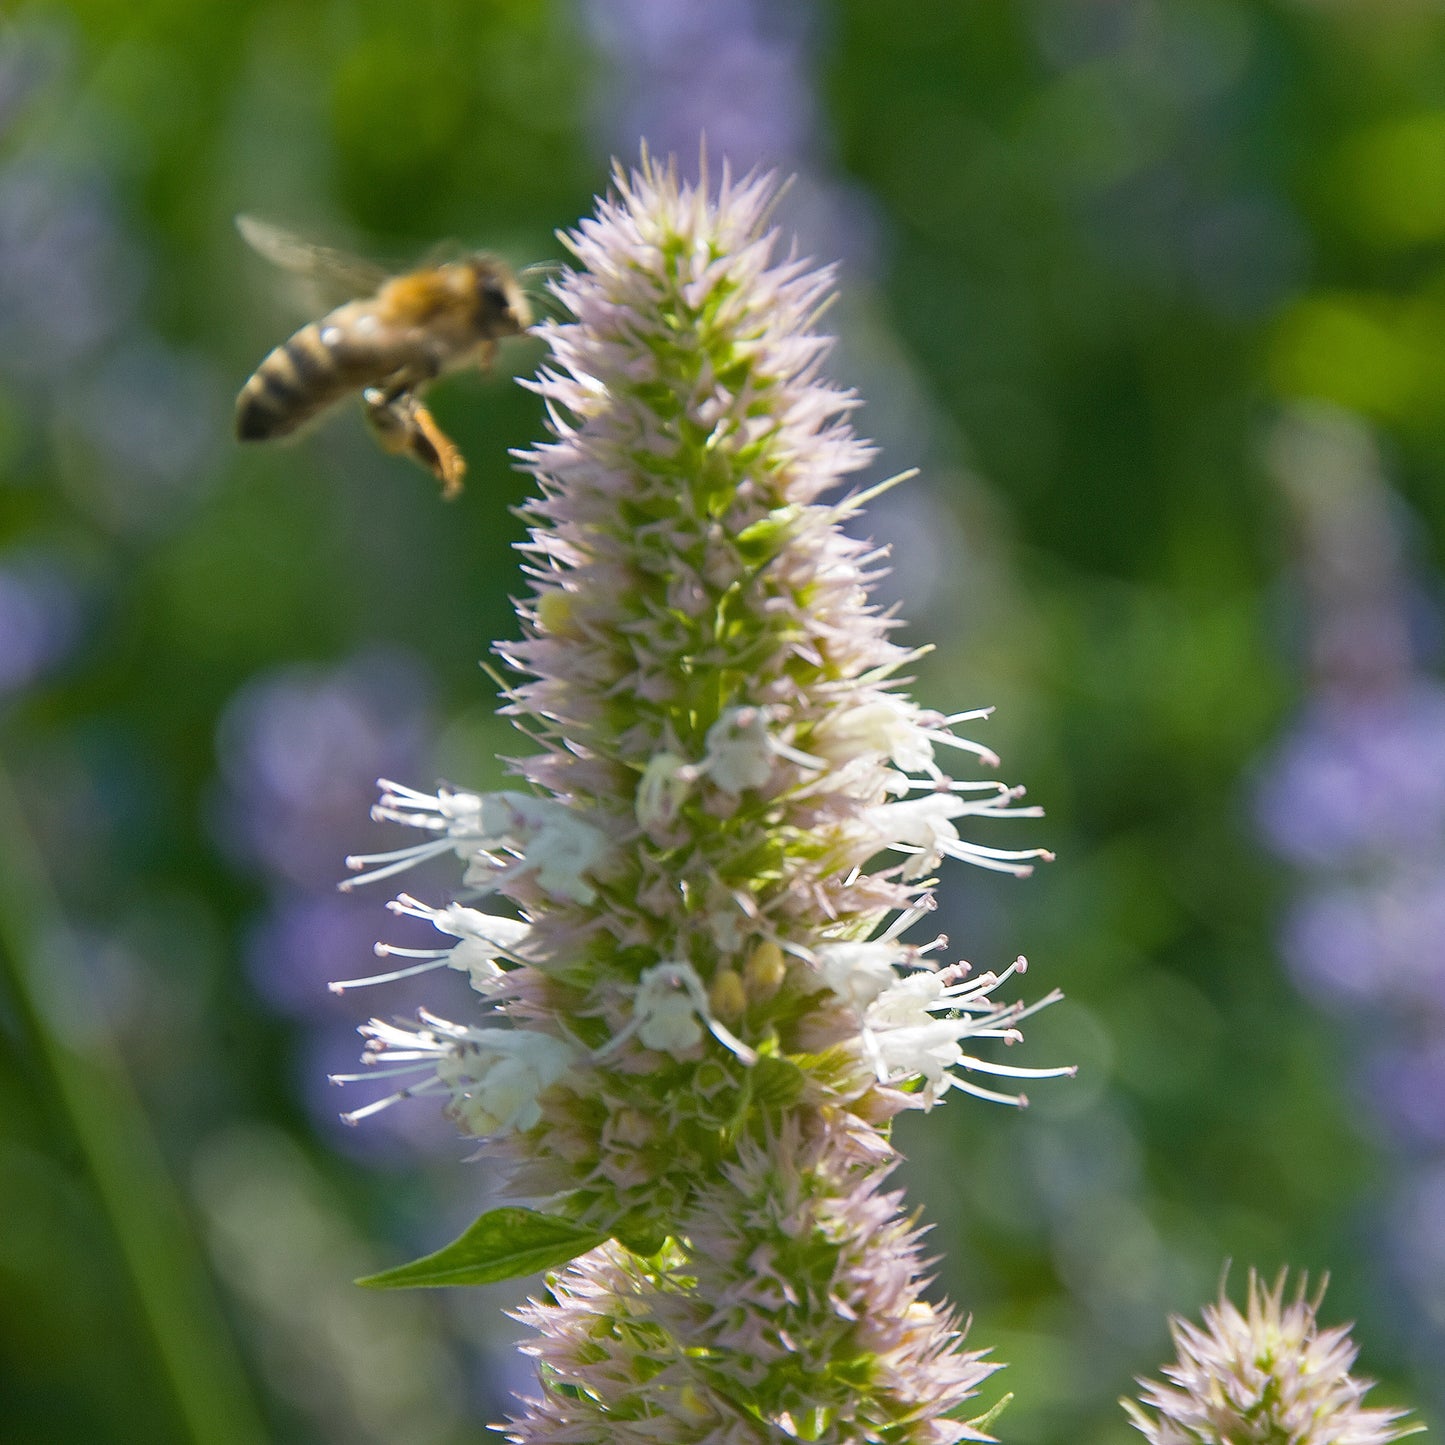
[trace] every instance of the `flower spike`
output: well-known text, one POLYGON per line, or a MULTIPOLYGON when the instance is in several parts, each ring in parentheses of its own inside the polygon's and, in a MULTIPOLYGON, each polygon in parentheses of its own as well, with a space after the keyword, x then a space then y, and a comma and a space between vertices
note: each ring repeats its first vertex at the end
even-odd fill
POLYGON ((393 1091, 351 1113, 354 1119, 415 1096, 436 1100, 500 1170, 513 1203, 545 1201, 568 1239, 613 1241, 572 1262, 527 1309, 540 1381, 508 1429, 514 1445, 597 1440, 633 1445, 797 1439, 935 1445, 983 1438, 963 1408, 995 1367, 963 1347, 957 1317, 927 1299, 916 1229, 883 1182, 896 1160, 888 1120, 959 1094, 1018 1107, 1025 1097, 981 1084, 1069 1074, 999 1060, 1037 1007, 1006 998, 1024 964, 979 974, 938 958, 946 940, 908 941, 934 905, 932 873, 951 859, 1022 877, 1047 852, 964 835, 1040 816, 1018 788, 968 774, 999 759, 965 732, 988 713, 926 710, 906 694, 904 671, 925 652, 892 641, 898 620, 869 597, 885 553, 842 529, 894 483, 857 484, 874 455, 850 423, 860 400, 824 376, 831 340, 817 331, 833 274, 781 248, 767 218, 777 190, 770 176, 723 173, 714 191, 646 158, 563 241, 574 263, 549 280, 554 312, 533 328, 549 353, 535 380, 550 434, 517 458, 533 480, 520 637, 495 649, 512 673, 501 707, 530 741, 513 792, 383 785, 375 817, 418 833, 412 846, 348 860, 362 884, 451 855, 463 874, 453 902, 433 908, 404 893, 391 907, 445 934, 436 948, 381 948, 410 962, 342 989, 448 968, 466 972, 478 996, 466 1019, 368 1023, 365 1060, 393 1091))

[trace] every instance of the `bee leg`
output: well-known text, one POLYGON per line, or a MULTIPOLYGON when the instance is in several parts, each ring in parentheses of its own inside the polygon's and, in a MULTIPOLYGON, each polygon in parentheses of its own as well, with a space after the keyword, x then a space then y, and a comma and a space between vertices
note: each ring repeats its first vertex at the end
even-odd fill
POLYGON ((439 375, 439 368, 429 360, 414 362, 388 375, 379 385, 366 388, 363 394, 368 406, 388 406, 406 398, 410 393, 413 404, 419 405, 414 395, 439 375))
POLYGON ((451 500, 461 493, 466 464, 461 452, 438 425, 430 412, 413 392, 407 391, 390 397, 384 388, 368 388, 363 394, 366 419, 380 446, 390 454, 409 456, 434 474, 442 484, 442 499, 451 500))
POLYGON ((378 444, 389 454, 403 454, 409 449, 413 426, 395 397, 388 397, 381 388, 371 387, 362 392, 366 420, 378 444))
POLYGON ((442 500, 451 501, 461 494, 466 468, 466 460, 455 444, 441 429, 428 409, 419 401, 414 399, 413 420, 418 431, 412 449, 412 455, 435 474, 442 484, 442 500))
POLYGON ((481 343, 477 355, 477 360, 479 368, 483 374, 489 376, 499 349, 499 344, 496 340, 488 339, 481 343))

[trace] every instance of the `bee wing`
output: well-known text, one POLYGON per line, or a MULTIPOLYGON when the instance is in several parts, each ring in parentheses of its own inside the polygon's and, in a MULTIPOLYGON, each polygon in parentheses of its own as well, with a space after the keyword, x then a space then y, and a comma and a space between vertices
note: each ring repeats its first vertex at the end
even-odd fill
POLYGON ((234 218, 238 231, 251 248, 274 265, 296 277, 301 284, 298 300, 303 310, 312 314, 329 310, 349 300, 372 295, 390 278, 391 273, 379 265, 341 250, 315 244, 283 228, 250 215, 241 214, 234 218))
POLYGON ((431 244, 416 263, 417 269, 430 269, 463 260, 472 254, 472 250, 464 246, 454 238, 444 238, 431 244))

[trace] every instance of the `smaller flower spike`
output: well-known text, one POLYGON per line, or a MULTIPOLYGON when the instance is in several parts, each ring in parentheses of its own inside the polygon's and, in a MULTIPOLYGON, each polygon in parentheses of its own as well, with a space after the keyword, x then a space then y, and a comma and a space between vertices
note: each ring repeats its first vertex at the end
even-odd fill
POLYGON ((1361 1402, 1373 1383, 1349 1374, 1357 1352, 1346 1325, 1321 1331, 1316 1318, 1324 1287, 1307 1300, 1307 1277, 1301 1277, 1290 1303, 1285 1303, 1286 1272, 1281 1272, 1272 1287, 1264 1287, 1252 1269, 1243 1313, 1222 1293, 1218 1304, 1204 1307, 1202 1328, 1177 1317, 1170 1324, 1179 1359, 1161 1371, 1171 1384, 1141 1380, 1143 1405, 1158 1412, 1152 1416, 1132 1400, 1121 1400, 1133 1423, 1153 1445, 1384 1445, 1424 1429, 1422 1424, 1399 1424, 1406 1411, 1365 1407, 1361 1402))

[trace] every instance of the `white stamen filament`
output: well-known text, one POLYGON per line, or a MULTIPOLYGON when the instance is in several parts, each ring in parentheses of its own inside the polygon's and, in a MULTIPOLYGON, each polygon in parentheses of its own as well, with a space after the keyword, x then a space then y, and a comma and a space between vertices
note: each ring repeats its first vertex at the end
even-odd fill
POLYGON ((328 986, 330 992, 341 994, 350 989, 392 982, 426 973, 445 966, 450 951, 433 951, 426 953, 410 950, 393 949, 388 951, 396 953, 405 953, 428 958, 427 962, 386 973, 355 979, 333 981, 328 986))

